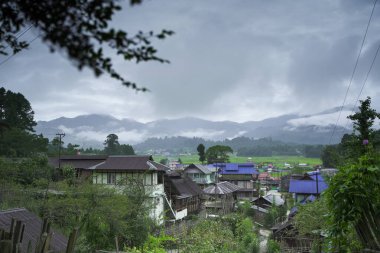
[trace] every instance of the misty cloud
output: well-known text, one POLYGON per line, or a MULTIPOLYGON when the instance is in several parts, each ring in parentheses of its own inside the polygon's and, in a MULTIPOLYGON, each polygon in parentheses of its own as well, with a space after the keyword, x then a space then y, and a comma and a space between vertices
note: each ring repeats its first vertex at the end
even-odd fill
MULTIPOLYGON (((30 49, 20 53, 0 67, 0 86, 23 93, 31 103, 37 120, 46 120, 63 116, 70 117, 93 113, 111 115, 117 118, 130 118, 145 122, 163 118, 196 117, 213 120, 253 121, 275 116, 293 113, 309 114, 341 105, 346 91, 373 3, 369 0, 273 1, 167 1, 144 1, 140 6, 132 7, 125 1, 123 11, 116 16, 112 24, 130 32, 169 29, 175 31, 175 35, 163 41, 154 41, 160 56, 170 60, 171 64, 150 63, 134 64, 115 57, 116 68, 132 81, 148 88, 151 92, 137 93, 122 86, 116 81, 106 77, 95 78, 88 69, 80 72, 60 53, 50 54, 46 46, 37 40, 30 49)), ((355 103, 367 71, 380 41, 380 7, 377 5, 367 37, 362 57, 348 95, 346 105, 355 103)), ((371 96, 375 107, 380 109, 380 87, 379 60, 378 58, 361 97, 371 96)), ((79 132, 84 139, 104 140, 107 134, 92 130, 79 132)), ((118 133, 130 142, 143 138, 146 133, 130 130, 118 133)), ((319 121, 322 125, 334 121, 335 113, 324 119, 320 118, 304 119, 310 121, 319 121)), ((219 133, 203 129, 183 134, 210 134, 215 136, 219 133)), ((33 38, 37 31, 30 31, 25 38, 33 38)), ((303 125, 303 120, 290 122, 294 125, 303 125)))

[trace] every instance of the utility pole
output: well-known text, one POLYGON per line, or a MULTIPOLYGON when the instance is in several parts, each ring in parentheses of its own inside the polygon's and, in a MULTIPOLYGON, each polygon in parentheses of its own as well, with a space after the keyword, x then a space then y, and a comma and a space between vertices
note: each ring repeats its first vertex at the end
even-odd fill
POLYGON ((318 196, 319 192, 319 184, 318 179, 319 169, 317 169, 316 172, 316 191, 317 195, 316 193, 317 196, 315 197, 319 198, 319 194, 318 196))
POLYGON ((55 135, 59 136, 59 171, 61 168, 61 152, 62 138, 65 137, 65 133, 58 133, 55 135))

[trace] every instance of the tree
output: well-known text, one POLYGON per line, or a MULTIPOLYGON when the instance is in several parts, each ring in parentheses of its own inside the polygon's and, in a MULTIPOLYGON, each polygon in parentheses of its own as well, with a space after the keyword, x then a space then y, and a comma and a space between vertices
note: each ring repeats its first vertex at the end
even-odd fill
POLYGON ((240 248, 238 252, 245 253, 256 253, 260 252, 260 245, 259 240, 257 236, 253 231, 254 226, 252 221, 251 218, 247 217, 239 221, 237 225, 236 234, 237 238, 239 241, 239 248, 240 248))
MULTIPOLYGON (((372 98, 368 97, 364 100, 360 100, 361 105, 359 107, 359 111, 356 113, 347 117, 353 121, 354 135, 356 132, 359 134, 355 135, 358 141, 357 143, 360 145, 373 140, 373 135, 374 131, 372 128, 375 119, 380 119, 380 114, 376 112, 376 110, 370 107, 371 103, 371 99, 372 98)), ((363 155, 365 151, 364 145, 361 145, 360 152, 363 155)))
POLYGON ((222 162, 224 163, 229 161, 229 153, 233 153, 232 147, 220 145, 216 145, 207 149, 206 153, 206 157, 207 161, 209 164, 217 162, 222 162))
POLYGON ((324 147, 321 145, 306 145, 304 148, 304 156, 309 158, 320 158, 322 151, 324 147))
MULTIPOLYGON (((113 67, 111 56, 105 54, 106 50, 111 49, 126 60, 138 62, 147 61, 157 61, 163 63, 169 62, 156 56, 157 51, 151 44, 151 39, 163 39, 173 34, 172 31, 163 30, 159 33, 149 32, 145 33, 141 31, 134 35, 129 34, 123 30, 117 30, 109 26, 115 12, 120 11, 121 7, 116 0, 66 1, 58 1, 46 0, 42 1, 22 0, 5 0, 1 2, 0 15, 2 23, 0 27, 0 54, 7 55, 8 46, 15 54, 29 46, 29 42, 20 40, 18 35, 32 28, 38 31, 38 36, 48 45, 51 51, 63 51, 80 71, 84 66, 92 70, 97 77, 105 73, 119 81, 124 85, 131 88, 145 91, 147 88, 138 88, 136 84, 125 79, 113 67)), ((143 0, 130 0, 130 5, 139 4, 143 0)))
POLYGON ((120 144, 118 140, 118 136, 115 134, 109 134, 104 142, 105 147, 103 152, 109 155, 135 155, 135 152, 132 146, 128 144, 120 144))
POLYGON ((337 147, 337 145, 328 145, 322 150, 321 159, 324 167, 327 168, 337 168, 341 161, 339 151, 337 147))
POLYGON ((167 165, 168 163, 168 159, 166 158, 162 158, 159 162, 160 164, 167 165))
POLYGON ((358 135, 359 139, 363 140, 367 139, 368 140, 371 138, 374 131, 372 128, 374 121, 376 118, 380 119, 380 114, 376 112, 376 110, 370 107, 371 103, 371 99, 372 98, 368 97, 364 100, 360 100, 361 105, 359 107, 359 112, 356 113, 347 117, 353 121, 353 124, 354 130, 358 131, 358 135))
POLYGON ((379 132, 372 129, 375 119, 380 119, 380 114, 370 107, 371 103, 371 98, 367 96, 367 99, 360 101, 359 111, 354 114, 347 117, 353 121, 353 126, 354 130, 352 134, 345 134, 338 145, 330 146, 326 146, 322 152, 321 156, 324 166, 335 167, 343 166, 349 163, 354 163, 358 162, 359 158, 367 152, 369 146, 375 149, 380 146, 379 137, 379 132))
MULTIPOLYGON (((37 155, 30 158, 26 158, 19 162, 13 162, 5 160, 0 160, 0 178, 5 180, 9 182, 13 182, 25 186, 32 185, 41 180, 51 180, 54 169, 48 164, 48 160, 46 156, 41 155, 37 155)), ((0 185, 4 184, 1 181, 0 185)))
POLYGON ((380 203, 380 186, 379 182, 380 172, 380 154, 373 146, 374 132, 372 128, 374 120, 380 116, 375 110, 370 108, 370 97, 360 103, 359 112, 349 116, 348 118, 353 120, 354 132, 351 136, 347 136, 344 141, 347 148, 357 152, 348 152, 349 159, 345 159, 346 162, 339 168, 339 172, 330 180, 329 187, 325 193, 332 226, 330 230, 331 238, 330 249, 335 252, 342 252, 352 248, 352 240, 353 236, 347 236, 354 231, 362 246, 374 250, 380 250, 380 221, 379 217, 380 203))
POLYGON ((33 127, 37 124, 34 120, 34 113, 28 100, 21 94, 12 92, 1 87, 0 90, 0 120, 2 127, 0 133, 0 155, 4 155, 10 157, 24 157, 33 154, 46 151, 48 140, 41 135, 32 134, 34 130, 33 127))
POLYGON ((15 128, 19 129, 34 132, 33 127, 37 124, 34 120, 34 113, 28 100, 20 93, 15 93, 2 87, 0 89, 0 120, 5 123, 11 128, 15 128))
POLYGON ((118 154, 123 155, 135 155, 135 152, 132 146, 128 144, 121 144, 119 147, 118 154))
POLYGON ((195 225, 190 231, 183 241, 184 245, 182 246, 183 252, 194 253, 199 253, 218 252, 223 253, 232 252, 236 252, 238 245, 237 241, 232 239, 234 239, 234 235, 230 228, 224 224, 220 221, 216 220, 205 220, 195 225))
POLYGON ((197 149, 199 157, 199 161, 203 164, 204 163, 206 159, 205 152, 205 147, 202 143, 198 145, 197 149))
POLYGON ((114 155, 118 153, 118 150, 120 145, 118 141, 118 136, 115 134, 109 134, 104 142, 105 147, 104 150, 106 154, 114 154, 114 155))
POLYGON ((78 152, 79 146, 78 144, 74 144, 68 143, 68 144, 65 150, 64 149, 64 153, 71 155, 76 155, 78 152))

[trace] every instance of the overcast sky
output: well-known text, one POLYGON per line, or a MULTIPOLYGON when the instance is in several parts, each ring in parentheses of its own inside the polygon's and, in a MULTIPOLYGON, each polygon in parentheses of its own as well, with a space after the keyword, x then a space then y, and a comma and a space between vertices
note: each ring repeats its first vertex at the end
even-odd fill
MULTIPOLYGON (((96 79, 89 70, 78 71, 63 53, 50 53, 47 46, 36 40, 29 49, 18 54, 0 66, 0 85, 15 92, 21 92, 31 103, 37 120, 49 120, 63 116, 72 117, 83 114, 107 114, 120 118, 130 118, 145 122, 162 118, 196 117, 213 120, 250 121, 291 113, 309 114, 340 106, 343 101, 373 5, 373 0, 272 0, 236 0, 192 1, 182 0, 170 1, 153 0, 144 1, 142 5, 131 7, 125 1, 122 11, 116 15, 112 24, 129 32, 167 29, 175 31, 175 35, 164 40, 153 42, 161 57, 170 60, 171 64, 149 63, 133 64, 114 57, 116 69, 130 80, 148 88, 151 92, 137 93, 104 76, 96 79)), ((376 7, 355 77, 350 89, 346 104, 354 104, 380 41, 380 2, 376 7)), ((380 111, 380 55, 360 97, 371 96, 375 107, 380 111)), ((22 37, 28 40, 33 38, 38 32, 31 30, 22 37)), ((0 55, 0 63, 6 57, 0 55)))

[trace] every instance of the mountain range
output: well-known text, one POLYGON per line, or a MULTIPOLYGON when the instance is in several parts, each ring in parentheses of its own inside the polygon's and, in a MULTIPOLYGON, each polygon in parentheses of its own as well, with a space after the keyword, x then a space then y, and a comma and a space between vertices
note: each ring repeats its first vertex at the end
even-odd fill
POLYGON ((78 116, 73 118, 68 118, 62 117, 48 121, 38 121, 35 129, 37 133, 41 133, 50 139, 54 138, 56 133, 65 132, 64 143, 78 144, 84 148, 92 147, 97 148, 102 148, 107 135, 111 133, 118 134, 120 144, 137 144, 142 143, 150 138, 159 138, 179 136, 191 138, 196 137, 202 138, 208 140, 218 140, 231 139, 242 136, 256 139, 269 137, 277 141, 281 141, 286 143, 309 144, 326 144, 339 142, 343 134, 352 132, 352 125, 344 118, 352 112, 351 108, 346 107, 341 111, 340 122, 335 128, 336 120, 338 117, 340 108, 335 108, 315 114, 309 115, 288 114, 259 121, 250 121, 241 123, 230 121, 212 121, 191 117, 187 117, 176 119, 163 119, 144 123, 131 119, 118 119, 109 115, 101 115, 95 114, 78 116))

